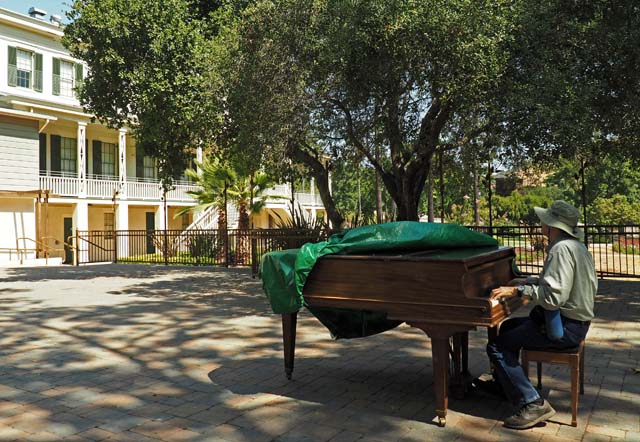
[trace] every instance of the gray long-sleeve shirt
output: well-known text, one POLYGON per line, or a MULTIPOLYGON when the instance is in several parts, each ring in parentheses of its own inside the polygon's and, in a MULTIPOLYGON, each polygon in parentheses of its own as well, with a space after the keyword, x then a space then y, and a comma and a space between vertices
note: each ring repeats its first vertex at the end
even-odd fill
POLYGON ((583 243, 571 237, 567 236, 557 239, 549 245, 547 254, 542 271, 538 277, 528 277, 523 296, 530 298, 532 302, 539 305, 548 310, 555 310, 560 309, 562 315, 568 318, 584 321, 590 321, 594 316, 594 302, 597 289, 597 278, 592 256, 583 243))

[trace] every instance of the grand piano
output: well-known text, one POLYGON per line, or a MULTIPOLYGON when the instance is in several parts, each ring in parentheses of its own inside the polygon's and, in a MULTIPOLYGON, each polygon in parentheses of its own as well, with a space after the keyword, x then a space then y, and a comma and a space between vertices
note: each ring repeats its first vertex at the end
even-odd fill
MULTIPOLYGON (((462 389, 468 366, 468 331, 480 327, 488 327, 490 336, 494 334, 497 326, 521 305, 521 299, 516 297, 499 302, 488 298, 492 288, 505 284, 516 276, 513 271, 514 248, 494 246, 488 247, 429 250, 406 253, 346 255, 329 255, 319 258, 304 285, 303 294, 305 302, 309 307, 327 307, 382 312, 386 313, 388 319, 402 321, 425 332, 431 339, 436 412, 439 426, 445 426, 450 383, 458 391, 462 389), (452 353, 453 379, 449 376, 450 348, 452 353)), ((282 314, 285 370, 288 379, 293 375, 297 312, 282 314)))

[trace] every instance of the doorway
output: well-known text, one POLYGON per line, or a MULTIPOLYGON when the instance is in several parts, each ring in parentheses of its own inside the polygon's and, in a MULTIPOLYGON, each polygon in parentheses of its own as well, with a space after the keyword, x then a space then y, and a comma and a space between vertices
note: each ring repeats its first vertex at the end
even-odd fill
POLYGON ((73 264, 73 252, 69 244, 69 239, 73 234, 73 219, 70 217, 64 217, 63 220, 63 230, 64 252, 64 264, 73 264))
POLYGON ((154 237, 155 231, 155 212, 146 212, 146 229, 147 233, 146 238, 146 253, 151 254, 155 253, 154 237))

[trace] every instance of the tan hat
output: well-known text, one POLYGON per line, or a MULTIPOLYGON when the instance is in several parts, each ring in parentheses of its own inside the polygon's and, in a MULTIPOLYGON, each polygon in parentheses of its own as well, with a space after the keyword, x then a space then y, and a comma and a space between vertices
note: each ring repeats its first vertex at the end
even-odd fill
POLYGON ((577 227, 580 214, 577 208, 563 200, 557 200, 552 203, 550 208, 547 209, 539 207, 534 207, 534 211, 541 221, 543 223, 549 226, 557 228, 582 241, 584 237, 584 232, 577 227))

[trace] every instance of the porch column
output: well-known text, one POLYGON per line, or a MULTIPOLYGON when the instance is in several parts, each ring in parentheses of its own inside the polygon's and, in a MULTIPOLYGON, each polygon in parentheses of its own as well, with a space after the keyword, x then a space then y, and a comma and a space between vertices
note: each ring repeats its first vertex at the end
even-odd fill
MULTIPOLYGON (((88 204, 86 201, 78 200, 75 208, 73 217, 74 225, 77 230, 85 232, 89 230, 88 213, 88 204)), ((88 262, 89 243, 81 240, 77 245, 77 258, 81 264, 88 262)))
POLYGON ((164 201, 161 201, 161 202, 156 213, 156 229, 159 230, 164 230, 166 227, 166 221, 167 216, 165 216, 165 206, 164 201))
POLYGON ((78 170, 79 191, 78 196, 80 198, 86 198, 86 170, 87 166, 86 151, 86 122, 78 122, 77 133, 77 148, 78 170))
MULTIPOLYGON (((203 150, 201 146, 198 146, 196 152, 196 159, 198 163, 202 163, 203 161, 203 150)), ((198 174, 202 173, 201 172, 199 166, 197 169, 198 174)))
MULTIPOLYGON (((129 219, 128 208, 129 204, 125 201, 119 201, 116 210, 116 218, 115 216, 116 230, 120 232, 129 230, 129 225, 128 221, 129 219)), ((121 234, 116 237, 118 242, 117 244, 118 252, 118 258, 127 257, 129 256, 129 236, 125 234, 121 234)))
POLYGON ((119 129, 118 155, 119 187, 119 199, 127 199, 127 194, 126 190, 127 188, 127 181, 126 158, 126 138, 127 130, 126 128, 119 129))

